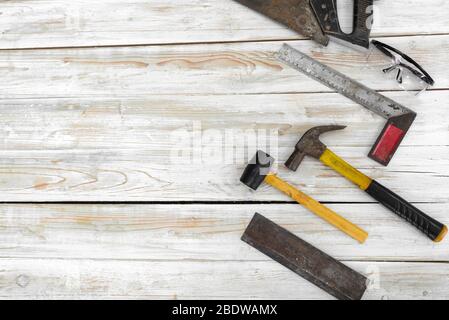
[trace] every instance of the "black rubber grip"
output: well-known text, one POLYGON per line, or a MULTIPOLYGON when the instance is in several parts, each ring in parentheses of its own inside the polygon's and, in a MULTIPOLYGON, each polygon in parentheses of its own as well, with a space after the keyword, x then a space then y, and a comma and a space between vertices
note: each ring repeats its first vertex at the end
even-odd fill
POLYGON ((373 181, 369 188, 365 191, 370 195, 393 212, 413 225, 429 237, 433 241, 438 238, 445 228, 443 224, 430 217, 420 210, 390 190, 375 181, 373 181))
POLYGON ((354 7, 353 30, 350 34, 343 32, 340 25, 337 0, 310 0, 310 3, 318 19, 325 34, 333 36, 352 43, 358 45, 368 48, 369 46, 369 40, 373 19, 373 0, 354 0, 354 7))

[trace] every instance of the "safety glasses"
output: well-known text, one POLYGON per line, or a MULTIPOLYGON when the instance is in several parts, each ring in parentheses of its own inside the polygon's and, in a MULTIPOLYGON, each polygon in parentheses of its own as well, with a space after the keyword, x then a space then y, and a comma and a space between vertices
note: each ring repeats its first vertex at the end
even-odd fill
POLYGON ((433 86, 435 82, 433 78, 415 61, 410 57, 402 52, 386 44, 376 40, 372 40, 371 44, 389 59, 390 63, 387 67, 383 69, 384 74, 393 75, 396 80, 403 89, 408 91, 411 90, 426 90, 429 86, 433 86))

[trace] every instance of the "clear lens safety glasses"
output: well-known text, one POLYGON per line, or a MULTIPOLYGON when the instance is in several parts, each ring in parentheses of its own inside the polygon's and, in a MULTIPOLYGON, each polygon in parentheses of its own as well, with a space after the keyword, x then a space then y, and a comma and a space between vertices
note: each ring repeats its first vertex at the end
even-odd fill
POLYGON ((386 58, 385 67, 382 71, 391 78, 395 80, 404 91, 414 91, 419 93, 426 90, 435 84, 434 79, 415 61, 412 58, 398 50, 386 44, 376 40, 372 40, 372 46, 383 54, 386 58))

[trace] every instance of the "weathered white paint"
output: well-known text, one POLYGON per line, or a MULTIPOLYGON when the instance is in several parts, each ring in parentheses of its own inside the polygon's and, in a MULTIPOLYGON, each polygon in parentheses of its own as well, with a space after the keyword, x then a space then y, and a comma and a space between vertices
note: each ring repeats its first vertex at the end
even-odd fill
MULTIPOLYGON (((245 261, 268 260, 239 239, 255 212, 259 212, 309 242, 339 259, 371 261, 375 260, 390 261, 449 261, 449 242, 435 244, 414 228, 378 204, 332 204, 328 206, 366 230, 370 235, 365 245, 359 244, 297 204, 216 205, 41 205, 0 205, 0 258, 53 258, 76 259, 180 260, 238 260, 245 261)), ((422 209, 431 213, 437 219, 449 225, 449 218, 445 212, 446 204, 420 204, 422 209)))
MULTIPOLYGON (((279 151, 275 147, 269 150, 279 161, 279 175, 322 201, 373 201, 368 196, 314 159, 306 159, 297 174, 288 172, 281 164, 287 159, 300 136, 310 127, 326 124, 348 124, 347 130, 323 136, 323 140, 335 151, 359 168, 414 202, 447 202, 449 135, 446 102, 449 98, 447 91, 432 91, 417 99, 407 93, 396 92, 388 94, 419 111, 419 117, 389 167, 385 168, 366 157, 386 121, 337 94, 280 94, 274 95, 154 96, 136 99, 100 98, 3 100, 0 134, 1 157, 0 162, 0 201, 120 201, 261 200, 289 200, 286 196, 265 186, 257 192, 251 192, 238 181, 247 160, 256 150, 257 144, 242 141, 242 137, 250 137, 261 129, 261 137, 278 134, 279 151), (202 155, 198 162, 189 161, 175 152, 182 149, 185 156, 202 155), (186 139, 179 140, 177 133, 184 131, 186 139)), ((259 148, 267 149, 263 140, 259 144, 259 148)))
MULTIPOLYGON (((137 261, 115 260, 27 259, 0 259, 0 272, 1 286, 0 297, 4 299, 77 299, 81 298, 92 299, 273 299, 334 299, 332 297, 284 267, 272 261, 262 262, 216 261, 137 261)), ((363 299, 448 299, 449 271, 449 264, 431 263, 350 262, 346 264, 359 272, 365 273, 372 282, 363 299)))
MULTIPOLYGON (((436 90, 417 97, 398 91, 395 81, 386 81, 380 70, 386 64, 379 54, 372 55, 368 64, 366 52, 356 51, 334 43, 325 49, 309 41, 290 41, 293 46, 405 104, 420 115, 389 168, 383 168, 365 157, 383 125, 383 120, 277 61, 273 56, 284 40, 299 40, 302 37, 230 0, 185 0, 11 1, 0 4, 0 49, 23 49, 0 51, 2 82, 0 89, 0 201, 44 202, 49 201, 166 201, 166 205, 116 205, 0 204, 0 298, 190 298, 329 299, 328 295, 239 240, 254 211, 261 213, 370 277, 371 285, 365 299, 449 299, 447 242, 436 245, 378 204, 344 203, 328 205, 371 233, 367 243, 361 246, 295 204, 258 204, 174 205, 170 201, 236 201, 240 200, 289 201, 286 197, 265 186, 254 194, 237 182, 245 162, 212 164, 215 157, 203 157, 203 162, 185 165, 172 160, 170 154, 177 147, 172 138, 177 130, 192 131, 193 125, 201 124, 202 144, 196 139, 192 151, 209 150, 217 143, 208 139, 212 129, 231 130, 230 137, 239 138, 246 129, 280 132, 278 159, 284 162, 299 136, 310 126, 332 123, 345 123, 349 129, 322 138, 332 149, 433 216, 447 224, 449 150, 447 108, 449 81, 446 61, 449 44, 447 17, 449 2, 440 0, 396 2, 377 0, 376 24, 372 33, 417 59, 437 79, 436 90)), ((280 175, 321 201, 366 202, 373 200, 315 161, 307 159, 295 175, 280 167, 280 175)), ((226 140, 222 145, 229 150, 232 143, 226 140)), ((252 141, 249 148, 255 151, 257 143, 252 141)))
MULTIPOLYGON (((311 92, 330 92, 330 89, 278 61, 274 55, 282 47, 282 42, 257 42, 250 43, 182 45, 108 48, 23 50, 0 51, 0 67, 6 71, 2 76, 3 81, 0 91, 0 98, 41 98, 146 97, 153 95, 174 95, 261 94, 311 92)), ((392 63, 380 53, 375 52, 370 56, 365 52, 357 51, 334 43, 326 49, 310 41, 297 41, 290 44, 370 87, 380 90, 399 90, 398 84, 384 75, 381 70, 392 63)), ((388 43, 409 53, 427 69, 436 79, 435 89, 449 89, 446 59, 449 46, 449 35, 437 36, 388 38, 388 43)))
MULTIPOLYGON (((11 0, 2 2, 0 9, 0 48, 23 48, 75 46, 123 45, 208 42, 291 39, 297 39, 302 37, 262 16, 250 11, 232 0, 104 0, 100 1, 78 0, 67 1, 61 0, 42 1, 34 0, 11 0)), ((449 10, 449 2, 442 0, 427 0, 425 6, 421 0, 408 0, 406 5, 400 1, 376 1, 376 16, 373 35, 378 36, 429 34, 449 33, 446 14, 449 10)), ((345 14, 344 19, 351 18, 345 14)))

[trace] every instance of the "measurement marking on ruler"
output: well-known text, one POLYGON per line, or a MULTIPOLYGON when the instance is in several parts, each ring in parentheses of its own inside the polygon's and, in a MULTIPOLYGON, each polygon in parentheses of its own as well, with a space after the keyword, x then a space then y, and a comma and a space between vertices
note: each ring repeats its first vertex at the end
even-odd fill
POLYGON ((285 43, 277 55, 279 60, 297 70, 332 89, 346 97, 358 103, 367 109, 375 113, 388 120, 387 123, 370 152, 369 157, 383 165, 388 165, 403 139, 413 123, 416 117, 416 113, 409 109, 354 80, 335 70, 327 66, 286 44, 285 43))
POLYGON ((349 78, 337 71, 329 67, 324 65, 303 53, 284 43, 284 45, 277 55, 279 60, 289 65, 295 69, 303 73, 343 95, 351 99, 384 118, 388 119, 392 117, 399 116, 404 114, 413 113, 413 111, 386 97, 356 81, 349 78))

